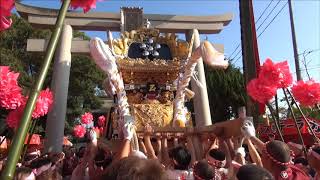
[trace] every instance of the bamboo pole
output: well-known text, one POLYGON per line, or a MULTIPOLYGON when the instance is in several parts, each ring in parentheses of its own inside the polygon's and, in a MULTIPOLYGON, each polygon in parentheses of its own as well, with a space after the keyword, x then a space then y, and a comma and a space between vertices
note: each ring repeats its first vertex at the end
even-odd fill
POLYGON ((270 111, 272 117, 275 123, 277 131, 279 135, 282 142, 284 142, 284 139, 280 129, 280 121, 278 121, 278 120, 275 114, 274 115, 274 110, 270 104, 268 103, 266 104, 270 111))
POLYGON ((280 121, 279 113, 279 109, 278 100, 278 96, 276 92, 275 98, 275 102, 276 112, 276 116, 279 124, 280 124, 279 119, 280 121))
POLYGON ((35 106, 38 95, 41 90, 51 62, 53 56, 60 36, 64 22, 67 11, 70 4, 71 0, 63 0, 62 4, 56 21, 55 28, 49 42, 43 64, 41 68, 41 71, 37 80, 35 86, 30 95, 27 103, 18 129, 15 135, 9 152, 8 157, 7 163, 1 176, 1 180, 8 180, 13 179, 15 170, 16 169, 16 165, 20 157, 25 138, 27 133, 31 118, 32 113, 35 106))
POLYGON ((292 99, 293 102, 296 106, 302 116, 308 127, 313 136, 314 140, 318 142, 319 144, 320 142, 320 141, 318 137, 317 137, 315 133, 311 127, 311 126, 306 117, 302 111, 300 107, 297 103, 294 97, 291 92, 287 89, 288 94, 289 94, 292 99))
POLYGON ((29 135, 27 141, 27 143, 24 147, 22 152, 21 161, 24 161, 24 158, 27 151, 27 149, 30 143, 34 130, 38 120, 33 120, 31 125, 29 129, 29 135))
POLYGON ((289 101, 285 88, 281 88, 283 89, 283 92, 285 96, 286 101, 288 105, 292 116, 294 120, 295 125, 298 132, 299 137, 302 147, 303 145, 303 150, 306 156, 307 152, 304 141, 302 137, 301 132, 297 123, 297 120, 294 114, 291 103, 289 101))

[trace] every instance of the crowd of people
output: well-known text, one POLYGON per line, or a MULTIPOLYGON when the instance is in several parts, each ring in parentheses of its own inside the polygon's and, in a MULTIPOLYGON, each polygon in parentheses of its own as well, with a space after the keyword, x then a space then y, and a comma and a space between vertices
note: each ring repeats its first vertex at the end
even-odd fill
MULTIPOLYGON (((248 180, 310 180, 308 179, 320 180, 320 145, 315 144, 314 146, 308 148, 308 152, 303 151, 302 145, 291 143, 286 143, 276 140, 272 140, 268 142, 263 142, 256 136, 255 129, 251 121, 245 121, 241 129, 242 137, 229 138, 217 137, 210 134, 204 134, 201 138, 200 146, 195 146, 190 139, 182 135, 177 136, 167 133, 159 134, 155 134, 150 126, 146 125, 143 135, 139 136, 139 150, 133 150, 131 143, 133 136, 133 126, 130 122, 123 127, 123 139, 120 146, 116 149, 110 149, 103 141, 98 140, 94 131, 90 131, 88 141, 86 145, 76 149, 74 147, 66 146, 62 153, 50 153, 42 154, 38 151, 33 151, 26 154, 22 161, 17 166, 14 178, 16 180, 28 180, 41 179, 48 180, 52 179, 91 180, 186 180, 225 180, 229 179, 248 180), (194 152, 202 152, 200 157, 194 152)), ((1 160, 0 169, 5 165, 5 158, 1 160)))

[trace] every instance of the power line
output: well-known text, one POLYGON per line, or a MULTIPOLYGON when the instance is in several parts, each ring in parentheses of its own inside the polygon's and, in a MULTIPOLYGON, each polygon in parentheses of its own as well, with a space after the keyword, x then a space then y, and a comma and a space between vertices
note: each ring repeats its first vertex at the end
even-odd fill
POLYGON ((311 58, 308 62, 306 59, 306 58, 308 55, 318 51, 320 51, 320 49, 312 49, 314 50, 310 50, 308 51, 306 50, 301 53, 298 54, 298 56, 301 56, 302 54, 303 58, 304 59, 300 59, 300 60, 303 64, 305 67, 306 69, 308 65, 312 60, 311 58))
POLYGON ((240 55, 234 62, 234 64, 243 56, 240 55))
POLYGON ((277 3, 269 13, 265 19, 263 21, 258 27, 257 30, 261 29, 260 28, 269 17, 273 12, 279 4, 281 1, 282 0, 279 0, 277 3))
POLYGON ((263 14, 264 16, 264 14, 268 8, 269 8, 273 1, 273 0, 270 1, 270 2, 261 14, 258 18, 258 20, 254 23, 258 23, 262 16, 263 14))
MULTIPOLYGON (((320 69, 320 64, 319 66, 315 66, 311 68, 305 69, 300 69, 300 71, 314 70, 320 69)), ((237 67, 241 70, 242 70, 243 66, 239 67, 237 67)), ((289 74, 294 74, 297 72, 292 72, 289 74)))
MULTIPOLYGON (((311 68, 306 68, 308 69, 304 68, 305 69, 300 69, 300 71, 314 70, 320 69, 320 66, 315 66, 311 68)), ((293 72, 290 74, 294 74, 297 72, 293 72)))
MULTIPOLYGON (((233 58, 229 58, 231 59, 235 59, 242 50, 243 49, 239 49, 236 54, 233 58)), ((240 45, 241 44, 237 45, 240 46, 240 45)))
MULTIPOLYGON (((270 2, 264 10, 260 15, 258 18, 255 23, 258 23, 259 21, 266 11, 270 6, 274 0, 271 0, 270 2)), ((230 60, 232 56, 240 46, 241 43, 238 43, 237 47, 235 48, 231 54, 230 56, 229 54, 230 60)), ((234 59, 236 56, 238 55, 234 56, 234 59)))
MULTIPOLYGON (((265 31, 272 23, 276 18, 283 10, 288 3, 287 1, 278 12, 269 23, 262 31, 261 34, 260 32, 257 38, 259 38, 265 31)), ((241 54, 233 63, 234 64, 241 58, 241 54)), ((238 54, 235 56, 236 58, 239 53, 236 53, 238 54)))
POLYGON ((269 23, 258 36, 257 38, 259 38, 271 24, 276 18, 283 10, 288 3, 289 2, 286 2, 274 17, 269 23))
POLYGON ((309 51, 305 51, 303 52, 298 54, 299 56, 303 55, 307 56, 306 55, 319 51, 320 51, 320 49, 314 49, 309 51))
POLYGON ((240 42, 234 50, 229 57, 230 57, 231 60, 231 56, 235 53, 233 52, 237 52, 236 51, 240 46, 240 42))

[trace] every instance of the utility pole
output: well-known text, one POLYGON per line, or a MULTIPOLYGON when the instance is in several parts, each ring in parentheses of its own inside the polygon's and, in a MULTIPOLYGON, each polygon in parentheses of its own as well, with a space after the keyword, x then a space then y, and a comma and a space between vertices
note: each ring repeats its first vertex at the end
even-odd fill
MULTIPOLYGON (((257 77, 260 65, 259 57, 257 40, 253 8, 252 0, 239 0, 240 15, 241 33, 242 56, 243 62, 243 71, 244 75, 245 83, 246 84, 251 80, 257 77)), ((247 116, 252 116, 256 122, 259 114, 259 105, 250 98, 248 98, 246 106, 247 112, 247 116)))
POLYGON ((294 22, 293 18, 292 5, 291 0, 288 0, 289 10, 290 19, 291 29, 292 39, 294 55, 295 64, 297 80, 302 80, 300 68, 298 52, 297 47, 295 31, 294 22))

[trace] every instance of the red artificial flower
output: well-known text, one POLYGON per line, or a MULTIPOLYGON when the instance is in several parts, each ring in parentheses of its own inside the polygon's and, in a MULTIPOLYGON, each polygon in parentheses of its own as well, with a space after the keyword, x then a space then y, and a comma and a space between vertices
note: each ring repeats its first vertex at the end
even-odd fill
POLYGON ((281 62, 277 63, 273 63, 271 59, 268 58, 261 67, 260 69, 258 78, 260 79, 261 83, 270 86, 275 86, 278 88, 285 88, 291 85, 293 80, 289 69, 288 62, 286 61, 281 62))
POLYGON ((293 95, 295 98, 301 105, 306 106, 312 106, 316 104, 320 103, 320 83, 316 83, 314 80, 310 80, 306 82, 305 82, 302 80, 300 80, 292 87, 292 91, 293 95))
POLYGON ((17 128, 19 124, 20 120, 22 117, 24 111, 24 107, 18 107, 20 108, 10 111, 6 118, 6 122, 8 126, 8 127, 13 128, 17 128))
POLYGON ((103 116, 99 116, 98 121, 98 126, 102 127, 105 126, 105 122, 106 120, 105 116, 101 115, 103 116))
POLYGON ((15 109, 22 105, 25 99, 24 98, 21 92, 22 91, 18 84, 17 78, 18 80, 19 74, 20 73, 17 73, 10 71, 8 66, 0 66, 0 106, 6 109, 15 109))
POLYGON ((96 8, 96 0, 71 0, 71 4, 70 4, 72 9, 82 8, 84 12, 85 13, 89 11, 91 10, 89 9, 96 8))
POLYGON ((74 132, 75 137, 80 138, 84 137, 86 133, 86 131, 85 127, 84 127, 81 125, 76 125, 73 130, 74 132))
POLYGON ((8 18, 11 14, 11 10, 13 9, 14 5, 14 0, 0 0, 0 31, 2 31, 7 29, 11 26, 12 22, 12 19, 8 18))
POLYGON ((269 86, 260 81, 260 79, 252 79, 247 85, 247 91, 251 98, 259 102, 260 103, 264 104, 266 103, 275 96, 277 88, 276 86, 269 86))
POLYGON ((53 103, 53 93, 47 88, 46 90, 42 90, 39 95, 36 104, 36 106, 32 114, 33 119, 34 118, 38 118, 47 114, 51 108, 51 106, 53 103))
POLYGON ((84 114, 83 114, 81 118, 81 122, 84 124, 90 124, 91 123, 93 119, 93 115, 89 112, 84 114))

